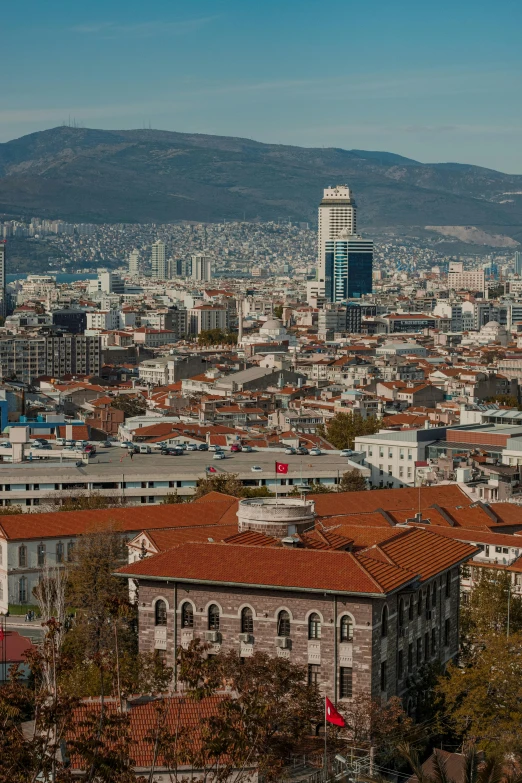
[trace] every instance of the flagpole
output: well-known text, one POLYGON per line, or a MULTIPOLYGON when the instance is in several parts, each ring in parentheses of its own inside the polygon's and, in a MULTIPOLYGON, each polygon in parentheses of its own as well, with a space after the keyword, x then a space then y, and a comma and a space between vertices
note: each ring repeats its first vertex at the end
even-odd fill
POLYGON ((277 491, 277 478, 278 474, 277 469, 277 461, 275 461, 275 493, 276 505, 277 503, 278 496, 277 491))
POLYGON ((324 698, 324 783, 328 780, 328 771, 326 765, 326 695, 324 698))

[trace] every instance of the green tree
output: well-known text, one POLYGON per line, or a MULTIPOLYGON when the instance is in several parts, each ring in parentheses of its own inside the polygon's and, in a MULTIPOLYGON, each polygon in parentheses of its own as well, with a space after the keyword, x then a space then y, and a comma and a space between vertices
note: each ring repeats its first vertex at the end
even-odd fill
POLYGON ((355 437, 377 433, 382 426, 382 420, 374 417, 363 418, 360 414, 350 412, 346 413, 342 412, 335 415, 326 425, 318 428, 318 434, 325 438, 329 442, 337 449, 344 449, 348 448, 353 449, 355 437))
POLYGON ((226 473, 218 473, 214 474, 209 474, 204 478, 198 479, 196 490, 190 500, 195 500, 211 492, 216 492, 240 498, 255 497, 272 497, 272 494, 267 487, 254 487, 256 488, 245 487, 238 478, 238 474, 226 473))
POLYGON ((179 495, 177 491, 173 493, 169 493, 162 499, 161 504, 178 504, 186 502, 186 499, 182 496, 179 495))
POLYGON ((0 516, 5 515, 15 515, 23 513, 20 505, 11 505, 5 506, 0 507, 0 516))
POLYGON ((518 594, 513 594, 511 581, 512 577, 510 572, 492 569, 481 568, 471 565, 466 565, 463 569, 473 568, 479 574, 479 578, 475 583, 466 603, 461 606, 461 632, 466 644, 480 643, 482 639, 492 633, 506 634, 508 625, 508 613, 509 617, 510 632, 522 632, 522 599, 518 594))
POLYGON ((146 400, 141 396, 127 395, 123 394, 115 397, 111 404, 112 407, 118 410, 123 411, 125 418, 143 415, 146 410, 146 400))
POLYGON ((274 317, 278 319, 282 319, 283 315, 283 306, 281 305, 278 305, 274 306, 273 311, 274 317))
POLYGON ((356 468, 344 473, 339 484, 339 492, 350 492, 367 490, 366 480, 356 468))
POLYGON ((237 334, 229 332, 225 332, 218 328, 214 329, 201 331, 198 336, 198 344, 202 346, 224 345, 233 345, 237 343, 237 334))
POLYGON ((517 397, 513 395, 501 394, 497 394, 499 395, 492 396, 485 399, 485 402, 497 403, 502 406, 506 406, 512 408, 516 408, 520 411, 522 408, 517 397))
POLYGON ((520 729, 522 722, 522 634, 518 633, 510 635, 491 633, 476 644, 468 648, 458 664, 450 663, 445 674, 440 678, 436 691, 443 700, 443 718, 464 741, 475 739, 480 746, 491 752, 505 755, 512 754, 520 760, 522 752, 522 736, 520 729))

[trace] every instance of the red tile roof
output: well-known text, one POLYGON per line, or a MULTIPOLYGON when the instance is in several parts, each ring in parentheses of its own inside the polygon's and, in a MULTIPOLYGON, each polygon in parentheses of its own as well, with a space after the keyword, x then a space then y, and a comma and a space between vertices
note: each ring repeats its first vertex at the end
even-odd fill
POLYGON ((277 587, 303 590, 382 595, 410 582, 415 575, 393 565, 388 565, 379 571, 382 582, 375 576, 373 564, 369 569, 351 553, 313 550, 239 546, 231 544, 186 544, 176 549, 175 559, 168 552, 151 557, 123 567, 119 571, 122 575, 150 577, 171 578, 181 581, 277 587))
POLYGON ((170 505, 151 505, 80 511, 66 511, 37 514, 8 515, 0 517, 0 536, 10 540, 24 540, 76 536, 112 523, 123 532, 138 532, 149 529, 166 528, 177 528, 216 524, 232 524, 237 520, 235 516, 236 508, 228 500, 206 503, 204 515, 200 506, 194 503, 170 505))
MULTIPOLYGON (((315 501, 316 511, 319 517, 325 517, 344 514, 370 512, 382 508, 388 511, 418 509, 419 503, 419 488, 403 488, 374 491, 365 491, 311 495, 308 497, 315 501)), ((439 486, 421 488, 420 495, 422 509, 428 508, 435 503, 444 507, 468 506, 470 501, 467 495, 456 485, 443 485, 439 486)))

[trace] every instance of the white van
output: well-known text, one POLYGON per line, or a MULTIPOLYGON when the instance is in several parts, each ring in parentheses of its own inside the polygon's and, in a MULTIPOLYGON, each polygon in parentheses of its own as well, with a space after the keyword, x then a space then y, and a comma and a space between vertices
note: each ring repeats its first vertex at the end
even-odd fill
POLYGON ((139 453, 146 454, 150 454, 151 452, 151 448, 150 446, 145 444, 141 444, 139 447, 139 453))

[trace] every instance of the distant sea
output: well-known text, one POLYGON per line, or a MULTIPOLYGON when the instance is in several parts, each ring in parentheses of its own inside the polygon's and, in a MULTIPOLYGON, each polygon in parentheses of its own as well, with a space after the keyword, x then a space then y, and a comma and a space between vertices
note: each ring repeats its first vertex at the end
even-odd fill
MULTIPOLYGON (((57 283, 70 283, 82 280, 92 280, 97 278, 97 274, 93 273, 80 273, 76 274, 66 273, 58 273, 54 274, 50 272, 42 272, 41 275, 50 275, 56 278, 57 283)), ((6 274, 6 283, 17 281, 16 280, 26 279, 30 273, 21 273, 17 274, 6 274)))

